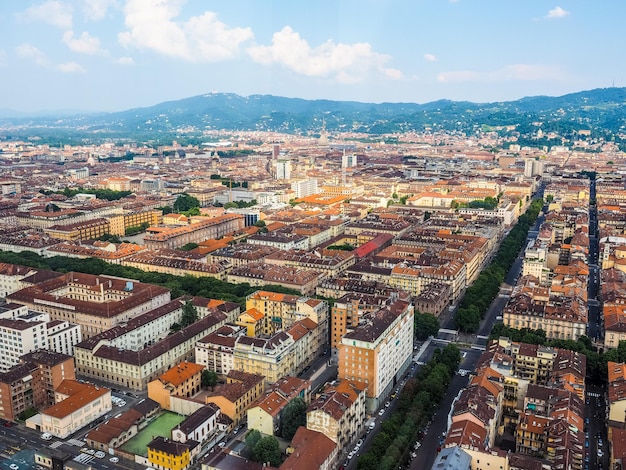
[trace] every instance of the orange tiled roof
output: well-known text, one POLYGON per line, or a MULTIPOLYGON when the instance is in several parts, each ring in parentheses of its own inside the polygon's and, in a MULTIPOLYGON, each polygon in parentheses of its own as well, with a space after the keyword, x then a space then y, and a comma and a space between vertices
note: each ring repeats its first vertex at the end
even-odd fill
POLYGON ((202 371, 204 366, 197 364, 184 361, 159 376, 159 380, 164 383, 168 383, 178 387, 180 385, 202 371))

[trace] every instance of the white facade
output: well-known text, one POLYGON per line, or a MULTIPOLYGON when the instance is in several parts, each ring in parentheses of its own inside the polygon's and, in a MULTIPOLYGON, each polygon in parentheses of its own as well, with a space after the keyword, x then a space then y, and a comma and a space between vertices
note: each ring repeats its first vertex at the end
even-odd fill
POLYGON ((309 179, 296 181, 291 183, 291 188, 295 193, 296 198, 301 198, 312 195, 318 193, 318 181, 314 177, 309 179))
POLYGON ((287 160, 278 160, 276 164, 276 179, 290 180, 291 176, 291 161, 287 160))
MULTIPOLYGON (((21 316, 0 318, 0 371, 5 372, 18 363, 21 355, 41 349, 47 349, 64 354, 73 355, 73 346, 83 340, 79 326, 65 321, 55 321, 49 322, 49 314, 30 312, 23 313, 22 309, 16 309, 21 312, 21 316)), ((6 315, 12 312, 0 312, 6 315)))
POLYGON ((72 324, 67 321, 57 321, 47 323, 48 349, 61 353, 73 356, 73 346, 82 341, 82 336, 80 326, 75 324, 72 324))
POLYGON ((38 321, 28 322, 20 319, 14 320, 0 319, 0 371, 5 372, 12 367, 19 363, 19 357, 27 353, 40 349, 48 349, 48 344, 46 332, 46 323, 42 321, 38 321))
POLYGON ((200 408, 189 416, 175 428, 171 432, 172 440, 178 442, 184 443, 189 440, 193 440, 201 443, 213 437, 218 431, 218 419, 220 415, 220 410, 218 406, 212 404, 208 404, 200 408))

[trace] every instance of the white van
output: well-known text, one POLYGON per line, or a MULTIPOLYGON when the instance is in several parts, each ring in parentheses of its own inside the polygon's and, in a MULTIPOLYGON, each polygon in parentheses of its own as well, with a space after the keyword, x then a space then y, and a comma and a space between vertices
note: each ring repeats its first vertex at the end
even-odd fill
POLYGON ((41 435, 41 438, 45 440, 50 440, 52 439, 52 435, 51 434, 46 432, 41 435))

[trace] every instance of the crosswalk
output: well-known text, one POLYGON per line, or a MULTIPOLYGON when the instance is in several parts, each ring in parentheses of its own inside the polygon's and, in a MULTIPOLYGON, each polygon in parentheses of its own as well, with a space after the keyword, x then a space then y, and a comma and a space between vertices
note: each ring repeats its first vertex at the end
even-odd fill
POLYGON ((63 445, 63 441, 58 441, 58 440, 53 442, 47 447, 54 449, 55 449, 63 445))
POLYGON ((96 458, 93 456, 88 454, 82 453, 78 454, 73 460, 80 463, 87 464, 94 460, 96 458))
POLYGON ((86 443, 82 441, 77 439, 70 439, 66 442, 69 444, 73 445, 77 447, 83 447, 85 444, 86 443))

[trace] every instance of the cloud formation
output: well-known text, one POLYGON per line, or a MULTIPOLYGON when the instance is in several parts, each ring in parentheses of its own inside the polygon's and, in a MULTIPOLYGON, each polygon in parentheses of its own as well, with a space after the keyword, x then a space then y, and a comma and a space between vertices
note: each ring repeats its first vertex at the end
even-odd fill
POLYGON ((423 55, 424 59, 430 62, 435 62, 438 60, 436 56, 432 54, 428 53, 427 53, 423 55))
POLYGON ((261 45, 248 48, 247 52, 254 61, 263 65, 278 64, 298 74, 311 77, 333 78, 342 83, 355 83, 361 81, 368 72, 374 70, 389 78, 402 79, 402 73, 398 70, 384 67, 391 57, 373 51, 369 43, 337 44, 330 40, 317 47, 313 48, 296 32, 286 25, 281 31, 274 33, 271 45, 267 46, 261 45))
POLYGON ((58 64, 56 67, 57 70, 64 73, 84 73, 87 71, 81 65, 75 62, 68 62, 66 63, 58 64))
POLYGON ((131 57, 120 57, 116 59, 115 58, 114 63, 121 65, 135 65, 135 62, 133 58, 131 57))
POLYGON ((50 65, 50 61, 43 52, 36 47, 27 43, 19 45, 16 50, 18 57, 29 60, 40 66, 45 67, 50 65))
POLYGON ((74 38, 72 30, 64 32, 62 40, 72 51, 85 54, 94 55, 102 52, 99 39, 95 37, 90 36, 87 32, 83 32, 80 37, 74 38))
POLYGON ((556 6, 556 7, 548 11, 547 16, 546 14, 545 18, 550 19, 555 19, 562 18, 569 15, 570 13, 559 6, 556 6))
POLYGON ((228 59, 236 56, 242 43, 251 39, 253 34, 250 28, 231 28, 218 20, 216 14, 208 11, 198 16, 192 17, 182 23, 174 20, 179 16, 181 7, 184 2, 180 0, 129 0, 124 8, 126 31, 119 34, 118 39, 123 46, 143 50, 150 50, 171 57, 193 62, 211 62, 228 59))
POLYGON ((30 7, 18 16, 27 21, 39 21, 48 23, 61 28, 68 29, 72 27, 72 9, 69 5, 56 0, 48 0, 46 2, 30 7))
POLYGON ((97 21, 101 20, 106 17, 108 10, 112 7, 117 5, 116 0, 83 0, 82 5, 83 12, 86 18, 93 21, 97 21))
POLYGON ((525 81, 544 80, 559 80, 563 78, 563 74, 558 67, 538 64, 513 64, 494 71, 473 71, 469 70, 442 72, 437 76, 437 80, 442 83, 481 82, 525 81))

